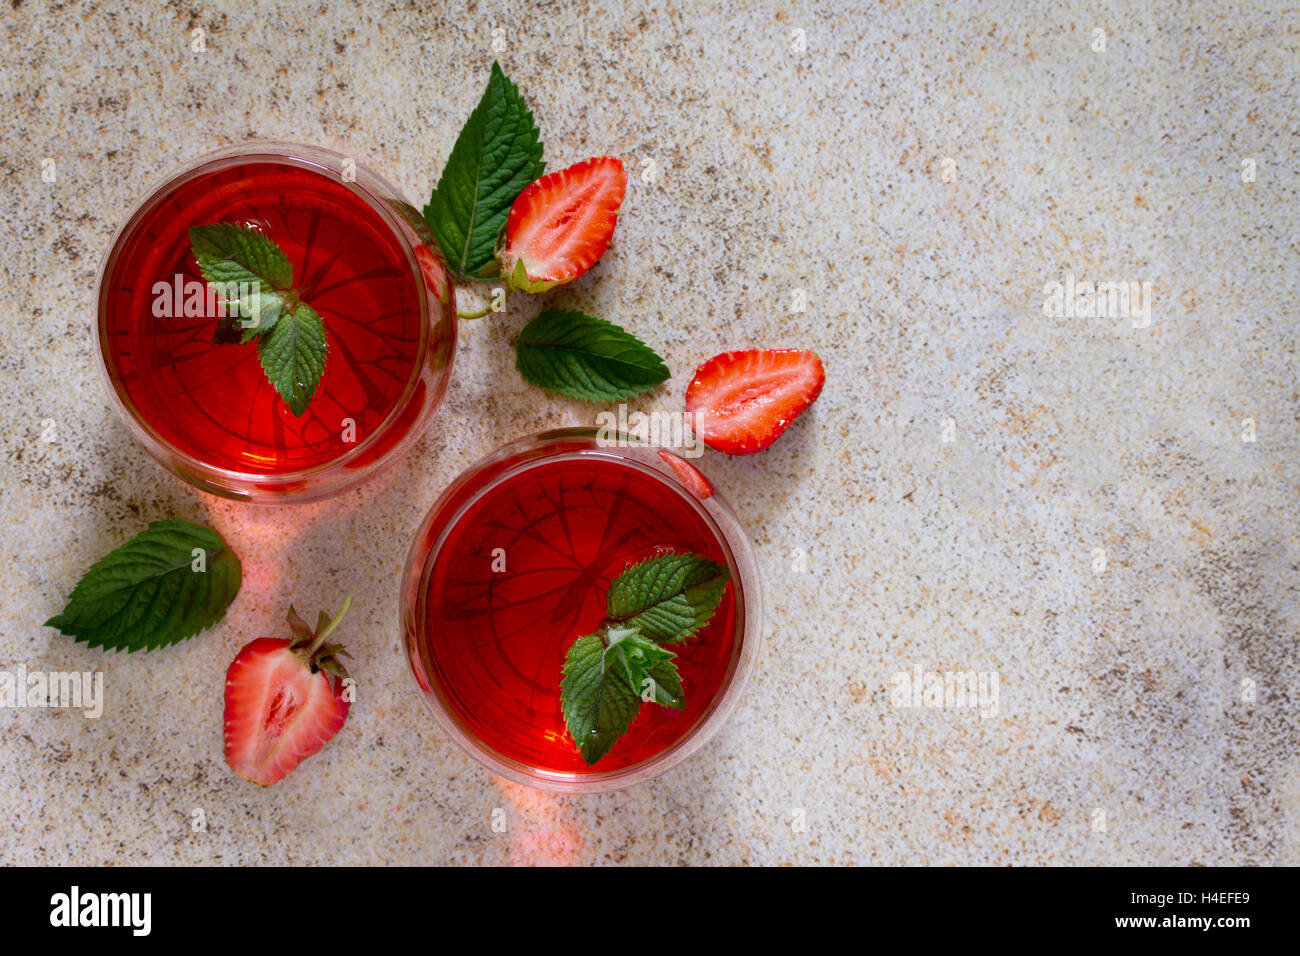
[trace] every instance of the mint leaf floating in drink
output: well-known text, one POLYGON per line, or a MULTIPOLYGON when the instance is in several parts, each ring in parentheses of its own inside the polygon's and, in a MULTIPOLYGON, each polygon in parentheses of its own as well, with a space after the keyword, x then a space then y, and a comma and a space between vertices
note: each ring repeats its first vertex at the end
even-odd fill
POLYGON ((268 378, 295 415, 301 416, 307 407, 323 373, 327 351, 325 329, 319 314, 307 304, 299 302, 295 308, 280 317, 271 331, 259 341, 259 358, 268 378))
POLYGON ((203 277, 220 291, 230 313, 220 319, 212 340, 218 344, 245 344, 257 338, 261 364, 273 386, 296 416, 304 414, 323 376, 328 349, 324 326, 319 314, 304 301, 293 287, 293 268, 287 256, 269 237, 247 226, 221 223, 190 228, 191 248, 203 277))
POLYGON ((664 554, 629 566, 613 581, 606 596, 607 619, 597 631, 579 638, 567 651, 561 682, 561 708, 569 734, 589 767, 604 757, 632 723, 643 701, 684 710, 685 704, 682 685, 674 662, 675 654, 662 645, 684 641, 709 623, 720 603, 729 577, 727 568, 694 554, 664 554))
POLYGON ((634 336, 608 321, 575 310, 547 309, 526 325, 516 340, 516 365, 524 379, 549 391, 587 401, 620 401, 646 392, 669 378, 669 371, 659 356, 634 336))
POLYGON ((718 608, 729 577, 729 571, 723 566, 693 554, 666 554, 653 557, 629 568, 612 582, 606 597, 608 614, 612 620, 637 629, 653 640, 665 643, 680 643, 706 625, 718 608))
POLYGON ((87 645, 131 652, 174 644, 218 623, 240 589, 243 569, 238 558, 218 532, 177 518, 152 522, 148 528, 95 563, 76 585, 64 610, 44 623, 87 645))
POLYGON ((505 76, 499 65, 494 62, 485 92, 459 134, 439 180, 423 213, 442 250, 447 263, 459 280, 477 276, 496 258, 497 242, 515 198, 544 171, 543 148, 533 116, 515 84, 505 76))
POLYGON ((578 743, 581 756, 591 766, 608 753, 614 742, 625 732, 640 708, 640 696, 623 673, 610 664, 604 635, 597 633, 579 638, 567 652, 561 685, 561 705, 567 729, 572 739, 578 743))

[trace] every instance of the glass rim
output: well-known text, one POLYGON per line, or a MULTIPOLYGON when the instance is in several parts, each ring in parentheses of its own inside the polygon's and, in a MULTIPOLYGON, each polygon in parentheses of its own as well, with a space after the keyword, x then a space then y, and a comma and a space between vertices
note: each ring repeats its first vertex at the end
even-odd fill
MULTIPOLYGON (((204 476, 210 475, 233 484, 289 483, 307 480, 342 467, 365 453, 383 436, 406 409, 422 377, 431 338, 432 306, 422 270, 396 216, 381 197, 362 186, 359 180, 338 180, 380 218, 404 251, 420 304, 420 344, 410 373, 390 411, 367 437, 339 456, 320 464, 292 471, 248 472, 220 467, 184 451, 162 437, 125 394, 106 347, 105 318, 106 279, 129 232, 170 187, 180 184, 209 167, 216 168, 263 155, 272 161, 329 175, 331 170, 325 158, 350 159, 332 149, 274 140, 252 140, 206 152, 182 167, 156 178, 141 200, 133 206, 120 225, 101 260, 96 287, 96 311, 95 334, 101 375, 124 420, 131 425, 136 438, 157 459, 160 452, 197 469, 204 476)), ((450 321, 445 378, 449 378, 456 351, 457 321, 450 321)), ((356 168, 402 199, 401 193, 371 168, 355 160, 356 168)), ((286 495, 273 500, 308 501, 319 495, 302 498, 286 495)), ((235 494, 255 502, 266 502, 265 498, 235 494)))
POLYGON ((525 460, 502 471, 459 505, 443 522, 426 555, 420 557, 421 545, 441 512, 463 488, 486 468, 527 449, 561 441, 599 440, 600 428, 579 426, 534 433, 514 440, 481 457, 457 475, 432 504, 420 526, 409 551, 404 569, 400 612, 403 624, 398 643, 421 699, 440 727, 477 763, 496 774, 531 788, 563 793, 592 793, 625 789, 665 773, 699 751, 715 736, 734 711, 758 657, 762 634, 762 597, 758 564, 750 540, 728 502, 718 492, 701 500, 686 489, 668 464, 653 453, 647 462, 625 455, 630 448, 656 453, 661 447, 616 432, 617 446, 566 450, 525 460), (602 453, 654 475, 691 505, 704 518, 735 566, 738 581, 736 638, 740 649, 708 712, 678 740, 670 746, 630 766, 604 772, 544 771, 501 755, 468 730, 448 708, 437 690, 426 690, 415 673, 408 637, 422 638, 427 630, 423 622, 428 581, 441 546, 469 508, 498 483, 546 463, 602 453))

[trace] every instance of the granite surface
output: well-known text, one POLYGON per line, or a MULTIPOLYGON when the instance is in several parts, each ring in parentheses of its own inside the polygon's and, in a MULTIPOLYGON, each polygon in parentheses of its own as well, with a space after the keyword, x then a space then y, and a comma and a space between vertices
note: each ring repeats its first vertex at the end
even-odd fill
POLYGON ((1300 862, 1296 341, 1300 24, 1266 4, 1008 3, 378 4, 204 2, 63 4, 10 0, 3 12, 2 374, 0 670, 102 670, 106 703, 98 720, 68 710, 0 709, 0 863, 556 863, 1183 864, 1300 862), (205 497, 151 463, 107 407, 92 332, 98 262, 121 219, 155 179, 204 151, 253 138, 306 141, 360 157, 421 204, 497 56, 537 113, 552 167, 602 153, 621 155, 633 175, 614 248, 563 300, 627 325, 666 357, 674 378, 634 407, 675 411, 694 366, 721 349, 755 346, 815 348, 829 373, 822 399, 766 454, 701 461, 751 532, 765 576, 768 614, 760 666, 734 718, 705 750, 662 778, 625 792, 573 798, 544 794, 493 778, 460 752, 425 715, 398 648, 397 582, 410 538, 435 495, 466 465, 504 440, 555 425, 593 423, 596 407, 544 395, 518 379, 507 342, 539 304, 516 300, 509 315, 464 326, 446 404, 415 451, 374 483, 324 504, 264 509, 205 497), (222 676, 237 647, 279 631, 286 602, 331 607, 342 593, 360 594, 345 633, 362 691, 344 732, 283 782, 263 790, 233 776, 222 758, 222 676), (245 587, 223 624, 196 639, 151 655, 107 655, 41 628, 90 562, 158 517, 211 521, 245 556, 245 587), (1045 310, 1048 285, 1075 280, 1151 283, 1149 318, 1045 310), (995 706, 911 706, 895 675, 955 671, 998 679, 995 706))

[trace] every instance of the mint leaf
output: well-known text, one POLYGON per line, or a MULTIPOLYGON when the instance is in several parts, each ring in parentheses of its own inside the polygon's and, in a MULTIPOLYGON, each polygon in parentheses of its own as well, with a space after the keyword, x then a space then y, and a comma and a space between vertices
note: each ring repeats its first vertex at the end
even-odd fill
POLYGON ((691 636, 708 623, 719 605, 729 577, 728 568, 694 554, 666 554, 649 558, 624 570, 611 584, 606 596, 608 614, 611 620, 639 631, 649 638, 664 643, 680 642, 691 636))
POLYGON ((297 297, 292 291, 293 269, 288 257, 270 238, 250 227, 226 223, 192 227, 189 232, 192 253, 205 280, 217 287, 223 301, 238 307, 238 315, 229 314, 221 318, 213 342, 225 345, 236 340, 235 330, 239 329, 238 341, 245 342, 272 329, 281 314, 297 297))
POLYGON ((495 258, 497 240, 515 198, 544 171, 543 149, 533 117, 517 88, 494 61, 485 93, 461 130, 423 214, 442 250, 448 265, 460 280, 478 273, 495 258))
POLYGON ((566 655, 561 683, 561 706, 567 729, 583 759, 590 767, 608 753, 614 742, 626 731, 639 709, 641 703, 639 693, 607 658, 605 642, 600 633, 580 637, 569 649, 566 655))
POLYGON ((217 345, 240 344, 244 341, 243 319, 239 316, 225 315, 219 318, 217 327, 210 342, 217 345))
POLYGON ((152 522, 145 530, 95 563, 77 583, 64 610, 44 623, 87 645, 131 652, 175 644, 220 621, 239 590, 242 578, 242 564, 221 536, 213 530, 176 518, 152 522))
POLYGON ((295 415, 301 416, 309 404, 323 374, 328 350, 324 326, 318 313, 305 303, 299 302, 292 311, 281 316, 272 330, 259 340, 259 358, 269 380, 295 415))
POLYGON ((637 338, 610 322, 573 310, 547 309, 523 328, 516 341, 517 367, 526 380, 549 391, 588 401, 620 401, 645 392, 669 378, 669 371, 659 356, 637 338))
POLYGON ((216 284, 225 283, 256 282, 263 283, 272 290, 287 290, 293 287, 293 269, 285 253, 270 239, 259 231, 246 226, 224 223, 193 227, 189 231, 191 248, 204 279, 216 284))
POLYGON ((641 687, 643 701, 649 693, 654 703, 680 710, 685 710, 684 691, 675 664, 671 659, 654 663, 647 668, 641 687), (652 680, 654 684, 647 686, 646 679, 652 680))
POLYGON ((607 666, 614 666, 644 702, 652 702, 684 710, 684 698, 679 677, 673 660, 676 655, 660 645, 642 636, 633 628, 622 628, 613 625, 607 629, 608 643, 606 654, 607 666))

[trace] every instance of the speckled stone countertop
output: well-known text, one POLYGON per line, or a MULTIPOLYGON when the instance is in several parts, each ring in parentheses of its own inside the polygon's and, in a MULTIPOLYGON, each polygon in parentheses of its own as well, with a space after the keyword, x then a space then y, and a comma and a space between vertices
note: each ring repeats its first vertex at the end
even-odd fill
POLYGON ((184 3, 62 5, 14 0, 3 9, 3 351, 0 669, 102 670, 106 689, 101 719, 63 710, 0 710, 0 863, 1300 863, 1300 667, 1297 656, 1297 381, 1299 25, 1256 4, 1067 3, 1034 13, 1021 3, 543 4, 184 3), (398 648, 398 578, 410 539, 434 496, 467 464, 505 440, 555 425, 592 423, 596 407, 549 397, 519 380, 507 343, 538 303, 463 328, 453 382, 437 420, 412 453, 374 483, 324 504, 266 509, 209 498, 168 476, 135 446, 106 403, 92 331, 98 263, 117 225, 155 179, 205 151, 251 138, 310 142, 360 157, 421 204, 497 56, 536 110, 552 168, 605 152, 622 156, 633 176, 613 249, 564 300, 627 325, 666 357, 674 378, 634 407, 675 411, 694 366, 727 347, 815 348, 829 373, 822 399, 766 454, 701 462, 751 532, 766 580, 765 651, 737 715, 704 751, 658 780, 618 794, 560 798, 494 779, 460 752, 424 713, 398 648), (222 758, 222 680, 236 649, 254 636, 279 633, 286 601, 323 607, 359 594, 346 631, 362 693, 342 734, 279 785, 263 790, 233 776, 222 758), (245 587, 223 623, 198 638, 151 655, 102 654, 42 628, 89 563, 158 517, 211 521, 245 557, 245 587), (1150 319, 1046 314, 1047 285, 1075 280, 1152 283, 1150 319), (997 708, 904 707, 895 675, 922 671, 996 675, 997 708))

